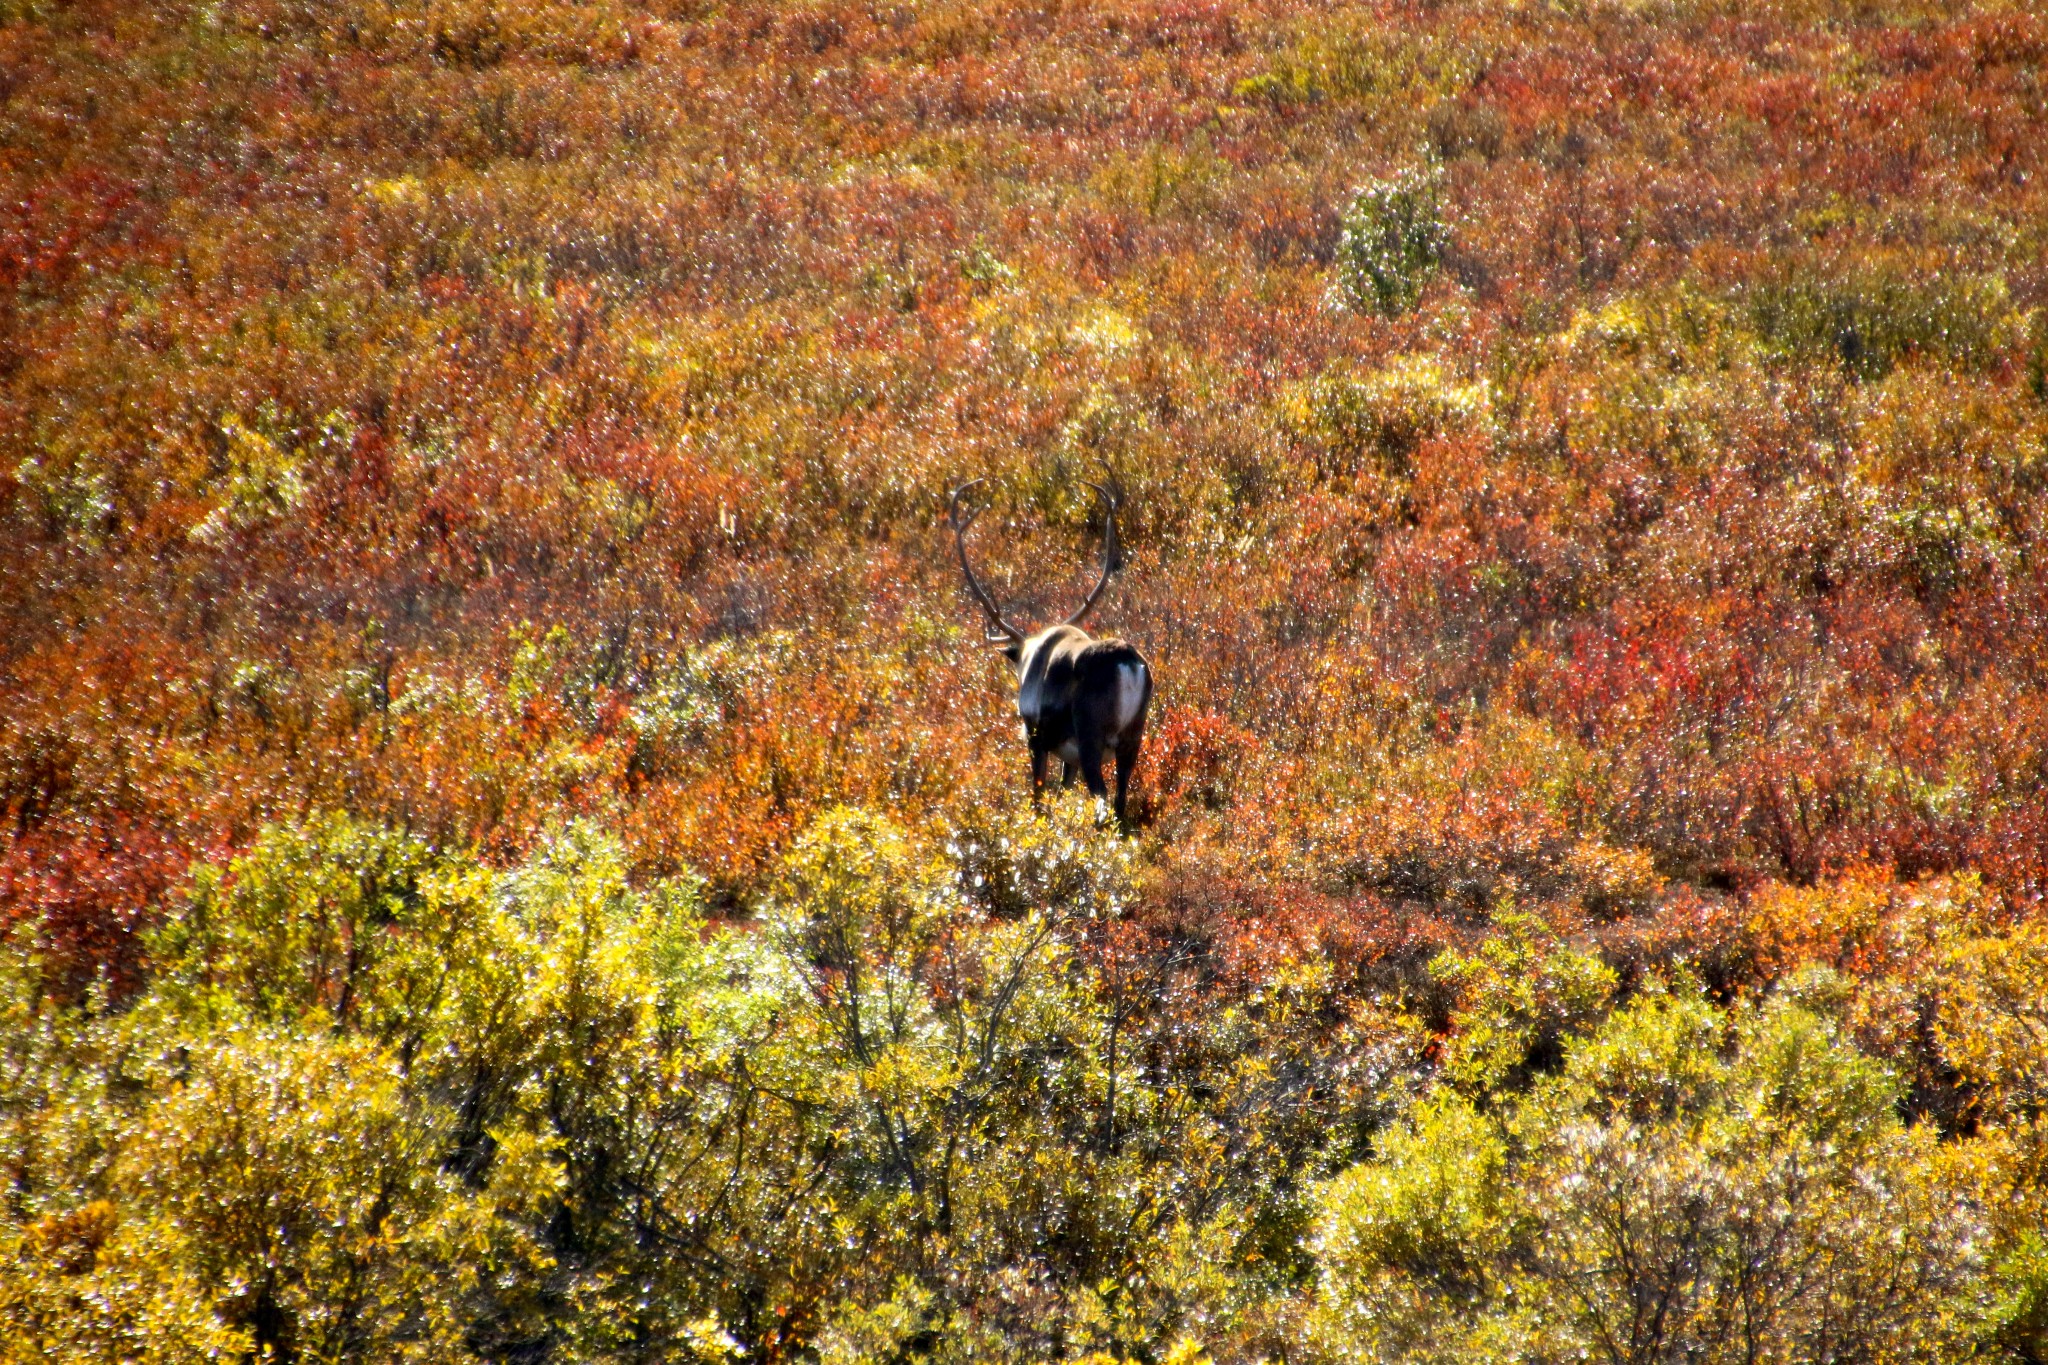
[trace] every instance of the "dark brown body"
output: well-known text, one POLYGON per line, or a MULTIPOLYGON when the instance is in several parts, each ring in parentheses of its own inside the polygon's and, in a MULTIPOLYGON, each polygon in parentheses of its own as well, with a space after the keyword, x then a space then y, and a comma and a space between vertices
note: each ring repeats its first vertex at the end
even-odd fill
POLYGON ((1076 626, 1062 624, 1004 649, 1019 670, 1018 711, 1030 750, 1034 797, 1043 789, 1049 759, 1056 755, 1063 761, 1062 786, 1070 785, 1077 771, 1093 795, 1108 797, 1102 768, 1105 755, 1114 756, 1116 771, 1114 808, 1120 821, 1125 819, 1129 777, 1139 754, 1152 687, 1150 669, 1137 649, 1120 639, 1095 639, 1076 626))

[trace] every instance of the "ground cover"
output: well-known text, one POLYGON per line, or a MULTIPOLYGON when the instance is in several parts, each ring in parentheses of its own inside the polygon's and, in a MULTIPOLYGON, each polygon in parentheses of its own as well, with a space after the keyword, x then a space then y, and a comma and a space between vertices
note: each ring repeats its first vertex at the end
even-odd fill
POLYGON ((2023 3, 806 4, 0 0, 0 920, 6 925, 4 1316, 13 1354, 529 1359, 1368 1358, 2040 1359, 2046 1346, 2041 904, 2048 891, 2048 201, 2048 24, 2023 3), (1086 585, 1102 470, 1124 491, 1124 566, 1096 621, 1144 649, 1160 685, 1126 841, 1077 803, 1034 815, 1004 683, 948 556, 946 489, 990 478, 976 552, 1017 617, 1063 614, 1086 585))

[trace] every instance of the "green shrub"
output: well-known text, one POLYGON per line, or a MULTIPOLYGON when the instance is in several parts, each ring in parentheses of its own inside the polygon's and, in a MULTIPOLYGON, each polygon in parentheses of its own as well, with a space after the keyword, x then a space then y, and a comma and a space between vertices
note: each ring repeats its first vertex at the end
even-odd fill
POLYGON ((1794 359, 1834 359, 1859 380, 1880 379, 1908 356, 1925 355, 1964 370, 1985 370, 1996 364, 2008 342, 2014 318, 2010 294, 2003 277, 1879 264, 1836 273, 1790 273, 1746 291, 1749 322, 1767 348, 1794 359))
POLYGON ((1328 472, 1346 472, 1369 466, 1395 478, 1411 475, 1414 452, 1424 439, 1449 431, 1485 429, 1492 419, 1491 392, 1485 381, 1461 382, 1438 353, 1410 353, 1393 356, 1379 369, 1361 373, 1339 366, 1289 388, 1279 409, 1283 428, 1313 446, 1319 462, 1328 472))
POLYGON ((1565 945, 1540 919, 1512 912, 1496 921, 1501 932, 1469 956, 1448 951, 1432 963, 1432 973, 1457 994, 1455 1026, 1444 1052, 1444 1077, 1471 1093, 1480 1095, 1524 1086, 1535 1072, 1555 1066, 1567 1039, 1589 1027, 1605 1012, 1615 987, 1614 973, 1596 958, 1565 945))
POLYGON ((1931 1135, 1897 1119, 1895 1082, 1825 1021, 1789 1004, 1743 1007, 1729 1016, 1696 995, 1649 991, 1571 1048, 1565 1067, 1496 1119, 1484 1119, 1441 1091, 1382 1144, 1380 1158, 1331 1182, 1324 1195, 1322 1332, 1335 1355, 1359 1360, 1890 1361, 1959 1358, 1980 1326, 1983 1217, 1954 1187, 1931 1135), (1406 1231, 1387 1234, 1395 1210, 1406 1231))
POLYGON ((1412 310, 1441 265, 1450 237, 1443 217, 1442 175, 1434 166, 1409 170, 1369 183, 1358 190, 1341 220, 1337 259, 1341 287, 1347 301, 1356 308, 1394 317, 1412 310))

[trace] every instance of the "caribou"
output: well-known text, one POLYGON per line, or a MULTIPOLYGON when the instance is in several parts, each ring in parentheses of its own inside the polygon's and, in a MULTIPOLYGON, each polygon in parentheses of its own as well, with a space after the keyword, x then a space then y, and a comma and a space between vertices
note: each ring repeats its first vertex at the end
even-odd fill
POLYGON ((1101 576, 1078 609, 1061 622, 1028 636, 1006 620, 971 568, 965 536, 984 508, 961 515, 962 499, 984 479, 974 479, 952 490, 948 517, 966 587, 988 617, 988 640, 1014 666, 1018 678, 1017 707, 1030 753, 1034 804, 1041 798, 1050 757, 1057 754, 1063 763, 1062 788, 1070 787, 1077 771, 1095 798, 1108 798, 1101 767, 1105 753, 1114 756, 1116 779, 1114 810, 1120 825, 1128 829, 1126 806, 1128 783, 1139 754, 1152 687, 1150 668, 1137 649, 1121 639, 1096 639, 1080 627, 1098 602, 1120 562, 1116 522, 1119 500, 1100 485, 1088 484, 1107 506, 1101 576))

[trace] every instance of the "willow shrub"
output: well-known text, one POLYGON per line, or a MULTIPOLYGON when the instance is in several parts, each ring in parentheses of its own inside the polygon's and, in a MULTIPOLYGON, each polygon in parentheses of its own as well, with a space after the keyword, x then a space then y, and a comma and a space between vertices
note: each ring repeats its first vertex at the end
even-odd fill
POLYGON ((0 1126, 12 1189, 0 1230, 1 1357, 190 1359, 253 1351, 299 1360, 495 1358, 777 1360, 816 1349, 837 1360, 1165 1352, 1197 1317, 1219 1332, 1307 1272, 1297 1247, 1308 1207, 1292 1174, 1399 1074, 1330 1008, 1330 975, 1305 968, 1246 1011, 1191 1010, 1171 954, 1119 936, 1135 887, 1135 853, 1076 805, 1051 819, 999 817, 938 847, 858 809, 827 812, 798 840, 754 918, 707 923, 690 879, 629 886, 618 845, 578 826, 555 833, 525 863, 499 870, 339 816, 270 829, 226 868, 203 869, 151 946, 158 974, 122 1006, 58 1003, 22 935, 5 944, 0 1126))
POLYGON ((1435 167, 1407 170, 1360 187, 1342 217, 1337 253, 1339 278, 1345 299, 1356 308, 1397 317, 1413 309, 1441 265, 1450 240, 1442 205, 1442 175, 1435 167))
POLYGON ((1846 270, 1814 269, 1755 284, 1745 292, 1750 324, 1771 351, 1800 359, 1832 358, 1858 379, 1881 379, 1908 356, 1926 356, 1964 370, 1986 370, 1999 362, 2023 336, 2026 323, 2015 310, 2005 279, 1995 275, 1977 275, 1881 261, 1846 270))
POLYGON ((1783 1001, 1725 1011, 1684 990, 1647 992, 1570 1041, 1562 1068, 1486 1111, 1451 1089, 1437 1089, 1380 1143, 1379 1155, 1326 1186, 1319 1242, 1326 1291, 1321 1332, 1339 1357, 1380 1360, 1910 1360, 1958 1358, 1982 1324, 1981 1212, 1965 1199, 1932 1135, 1897 1118, 1895 1082, 1823 1018, 1783 1001))

